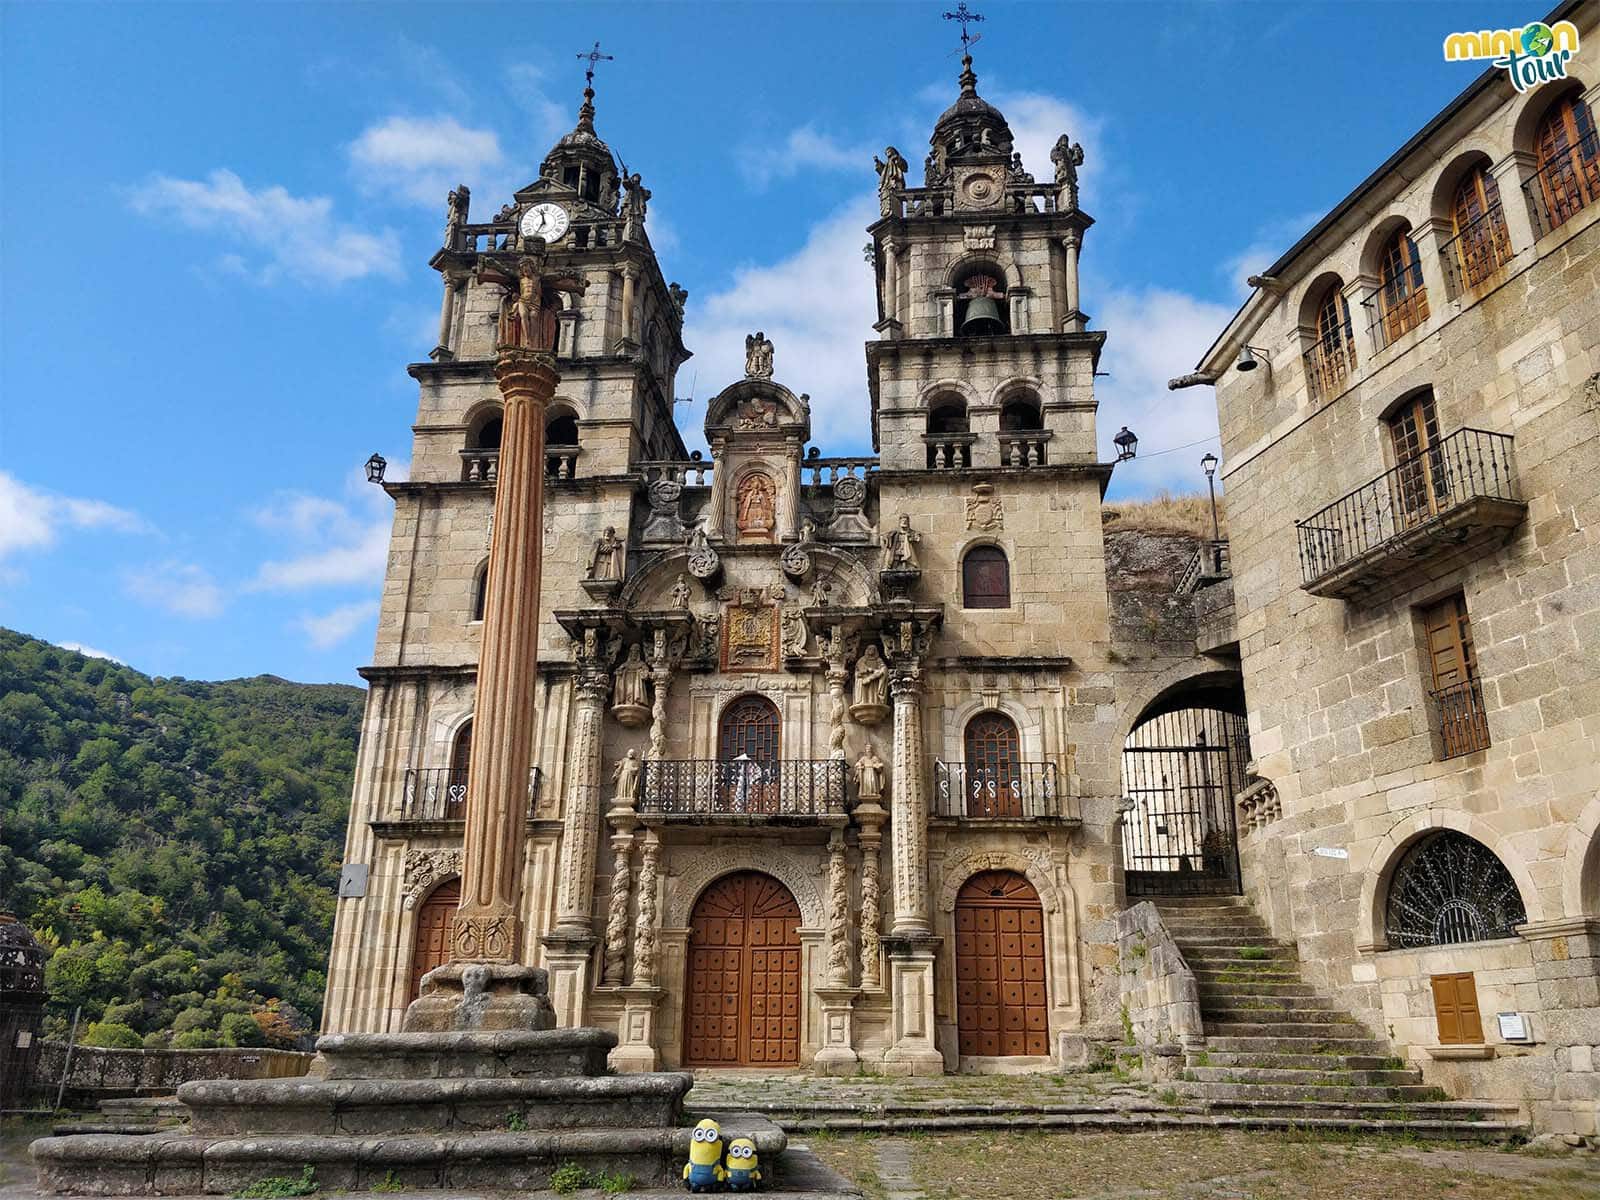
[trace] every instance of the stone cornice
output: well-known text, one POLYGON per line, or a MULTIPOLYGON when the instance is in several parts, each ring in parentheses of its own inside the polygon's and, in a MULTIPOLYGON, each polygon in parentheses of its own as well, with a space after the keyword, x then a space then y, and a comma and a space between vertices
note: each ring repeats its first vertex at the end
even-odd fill
MULTIPOLYGON (((357 668, 357 674, 370 683, 391 683, 424 682, 434 680, 455 680, 461 682, 475 680, 478 669, 477 663, 463 664, 412 664, 396 666, 370 665, 357 668)), ((573 662, 562 660, 548 661, 541 659, 536 666, 540 674, 559 678, 572 674, 575 669, 573 662)))
POLYGON ((1070 656, 1060 655, 1017 656, 957 654, 930 658, 926 664, 928 669, 995 670, 1026 671, 1055 670, 1066 671, 1072 669, 1074 661, 1070 656))

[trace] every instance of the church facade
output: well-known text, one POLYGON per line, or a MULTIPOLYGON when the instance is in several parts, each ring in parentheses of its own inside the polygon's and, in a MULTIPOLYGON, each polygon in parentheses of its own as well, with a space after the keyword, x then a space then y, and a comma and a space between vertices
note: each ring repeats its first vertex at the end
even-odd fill
MULTIPOLYGON (((1227 654, 1199 655, 1192 630, 1163 641, 1143 619, 1118 619, 1100 504, 1113 466, 1097 459, 1094 373, 1105 335, 1090 329, 1078 289, 1078 256, 1092 219, 1078 206, 1079 147, 1061 138, 1048 183, 1026 173, 1003 114, 982 99, 968 58, 956 100, 935 126, 920 188, 893 147, 879 163, 881 215, 869 230, 880 321, 865 351, 874 457, 826 457, 812 444, 804 372, 759 332, 747 338, 745 374, 710 400, 703 429, 711 454, 689 453, 671 415, 687 294, 665 276, 648 240, 648 189, 622 172, 596 130, 590 90, 575 128, 491 221, 473 223, 466 189, 452 193, 443 247, 432 260, 444 283, 438 347, 410 370, 421 388, 409 481, 385 484, 397 508, 355 787, 325 1007, 327 1032, 396 1030, 424 972, 444 961, 457 898, 478 652, 500 424, 493 354, 509 286, 484 269, 484 255, 539 235, 553 267, 578 281, 552 332, 561 379, 548 410, 537 714, 527 805, 521 961, 547 968, 559 1022, 616 1029, 618 1069, 741 1066, 903 1073, 1046 1068, 1119 1028, 1114 920, 1124 893, 1118 812, 1124 745, 1135 725, 1179 692, 1236 679, 1227 654)), ((1163 828, 1146 866, 1237 875, 1237 861, 1199 852, 1204 832, 1163 828)), ((1219 787, 1218 829, 1231 839, 1231 792, 1219 787)))

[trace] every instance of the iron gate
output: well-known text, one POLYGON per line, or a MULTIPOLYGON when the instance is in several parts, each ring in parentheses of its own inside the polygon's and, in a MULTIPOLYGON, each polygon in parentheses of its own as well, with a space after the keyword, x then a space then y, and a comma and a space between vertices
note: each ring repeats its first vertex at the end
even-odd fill
POLYGON ((1250 757, 1246 718, 1214 708, 1185 708, 1162 713, 1135 728, 1126 739, 1122 759, 1126 806, 1122 831, 1127 895, 1238 894, 1240 887, 1234 799, 1246 784, 1245 766, 1250 757))

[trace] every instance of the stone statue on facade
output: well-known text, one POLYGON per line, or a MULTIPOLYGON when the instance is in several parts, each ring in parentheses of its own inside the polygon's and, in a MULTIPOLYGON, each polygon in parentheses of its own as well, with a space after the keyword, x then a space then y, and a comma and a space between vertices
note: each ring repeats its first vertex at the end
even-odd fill
POLYGON ((689 292, 675 281, 669 284, 669 295, 672 303, 680 319, 683 317, 689 292))
POLYGON ((853 719, 863 724, 874 724, 882 720, 889 710, 886 702, 888 667, 876 645, 869 644, 856 664, 850 712, 853 719))
POLYGON ((618 183, 614 176, 608 173, 603 178, 598 203, 600 208, 608 215, 616 215, 618 202, 618 183))
POLYGON ((617 807, 630 807, 634 806, 641 769, 641 765, 637 749, 630 749, 618 763, 612 775, 613 789, 613 805, 617 807))
POLYGON ((882 536, 883 560, 882 569, 886 571, 921 571, 915 546, 920 540, 920 534, 911 528, 909 515, 901 514, 895 528, 882 536))
POLYGON ((746 353, 745 373, 747 378, 772 378, 774 367, 774 347, 772 342, 766 338, 762 330, 747 336, 745 343, 746 353))
POLYGON ((590 580, 619 581, 624 577, 625 544, 617 535, 614 527, 608 526, 601 537, 597 538, 592 552, 587 574, 590 580))
POLYGON ((1065 191, 1065 198, 1058 206, 1065 211, 1077 210, 1078 205, 1078 169, 1084 163, 1084 152, 1081 144, 1071 142, 1069 135, 1063 134, 1058 139, 1051 152, 1051 160, 1055 168, 1055 184, 1065 191))
POLYGON ((1013 182, 1025 186, 1032 186, 1035 182, 1034 176, 1025 170, 1021 153, 1014 151, 1010 167, 1010 174, 1013 182))
POLYGON ((740 482, 736 496, 736 528, 741 537, 770 539, 775 527, 776 488, 770 477, 760 472, 754 472, 740 482))
POLYGON ((798 605, 786 605, 782 610, 781 618, 783 651, 786 656, 802 656, 806 654, 810 638, 810 632, 802 610, 798 605))
POLYGON ((642 185, 641 177, 637 172, 624 177, 622 183, 625 193, 623 204, 623 215, 631 223, 642 225, 645 221, 648 202, 653 193, 642 185))
POLYGON ((884 787, 884 762, 869 745, 853 766, 856 778, 858 799, 864 802, 876 802, 882 799, 884 787))
POLYGON ((889 216, 894 214, 898 196, 905 188, 905 174, 908 167, 907 161, 893 145, 886 147, 884 160, 874 157, 874 167, 879 177, 880 215, 889 216))
POLYGON ((815 607, 826 607, 831 604, 831 596, 833 589, 833 585, 829 580, 819 577, 813 583, 810 598, 810 606, 815 607))
POLYGON ((640 646, 636 643, 630 646, 626 660, 615 669, 613 680, 613 696, 612 715, 623 725, 633 727, 643 724, 649 714, 648 698, 645 684, 649 668, 642 658, 640 646))
POLYGON ((461 226, 467 222, 470 205, 470 189, 464 184, 450 191, 447 198, 447 220, 443 246, 453 249, 461 226))
POLYGON ((687 609, 692 592, 686 574, 680 573, 670 592, 670 605, 673 610, 681 611, 687 609))

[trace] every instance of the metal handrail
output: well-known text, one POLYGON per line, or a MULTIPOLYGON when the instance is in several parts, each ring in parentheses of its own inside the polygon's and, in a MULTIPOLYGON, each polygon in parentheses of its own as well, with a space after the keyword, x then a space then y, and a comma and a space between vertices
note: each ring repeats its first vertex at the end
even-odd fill
POLYGON ((1453 506, 1478 498, 1519 500, 1512 467, 1512 435, 1464 426, 1296 524, 1304 582, 1311 582, 1393 538, 1428 523, 1453 506))
POLYGON ((1381 351, 1405 334, 1421 326, 1429 317, 1429 304, 1426 286, 1420 283, 1411 286, 1402 295, 1397 284, 1391 282, 1375 289, 1364 297, 1361 303, 1369 316, 1368 328, 1373 344, 1374 353, 1381 351))
POLYGON ((1491 206, 1440 247, 1440 256, 1449 287, 1458 295, 1484 282, 1501 266, 1514 257, 1501 204, 1491 206))
POLYGON ((1522 186, 1537 225, 1536 234, 1543 237, 1591 204, 1600 201, 1600 130, 1580 139, 1536 171, 1522 186))
POLYGON ((973 820, 1044 819, 1063 816, 1056 766, 1054 762, 1021 762, 992 767, 979 764, 936 761, 934 811, 936 816, 973 820))
POLYGON ((812 817, 846 810, 846 764, 844 759, 763 761, 740 757, 734 760, 646 760, 638 803, 639 811, 667 816, 709 817, 726 815, 760 817, 812 817))
MULTIPOLYGON (((406 770, 401 800, 400 820, 460 820, 465 818, 467 796, 468 772, 467 768, 436 767, 432 768, 410 768, 406 770)), ((528 816, 533 816, 541 793, 542 773, 540 767, 531 767, 528 791, 528 816)))
POLYGON ((1337 339, 1317 340, 1302 356, 1310 398, 1314 400, 1331 393, 1355 370, 1356 362, 1353 338, 1342 334, 1337 339))
POLYGON ((1490 743, 1480 679, 1472 678, 1458 684, 1428 692, 1438 715, 1445 759, 1485 749, 1490 743))

